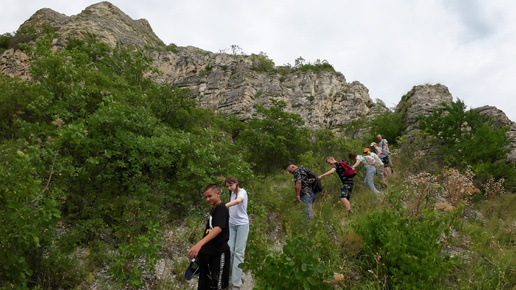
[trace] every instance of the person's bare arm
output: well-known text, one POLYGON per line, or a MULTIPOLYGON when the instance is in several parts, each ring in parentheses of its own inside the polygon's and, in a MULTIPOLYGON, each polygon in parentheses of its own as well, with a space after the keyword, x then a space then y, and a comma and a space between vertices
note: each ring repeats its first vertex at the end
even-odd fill
POLYGON ((227 203, 226 202, 226 207, 228 207, 228 208, 235 205, 239 204, 243 202, 243 198, 241 197, 237 197, 236 199, 227 203))
POLYGON ((298 180, 297 182, 296 180, 295 187, 297 199, 297 203, 298 202, 302 201, 300 199, 301 188, 302 186, 302 181, 300 180, 298 180))
POLYGON ((188 251, 188 255, 189 259, 191 259, 196 258, 202 246, 210 241, 222 232, 222 228, 218 227, 214 227, 205 237, 198 242, 188 251))
POLYGON ((320 176, 317 177, 320 179, 321 179, 326 176, 333 174, 336 170, 336 168, 333 168, 331 169, 325 173, 320 175, 320 176))

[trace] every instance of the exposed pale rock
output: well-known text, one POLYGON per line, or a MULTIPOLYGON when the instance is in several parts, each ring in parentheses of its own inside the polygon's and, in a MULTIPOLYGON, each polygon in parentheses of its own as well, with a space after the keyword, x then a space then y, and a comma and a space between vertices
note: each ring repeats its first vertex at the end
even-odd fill
MULTIPOLYGON (((219 112, 234 114, 243 120, 251 118, 255 112, 255 104, 271 105, 270 98, 285 101, 287 105, 287 111, 299 114, 310 128, 337 128, 361 117, 371 118, 383 112, 385 108, 374 103, 370 98, 368 89, 358 81, 348 83, 342 74, 328 71, 319 72, 294 70, 288 73, 280 73, 280 69, 270 72, 260 72, 252 69, 260 62, 255 58, 241 54, 214 53, 193 47, 177 47, 172 51, 164 51, 165 46, 155 34, 147 21, 143 19, 134 20, 111 3, 101 2, 90 6, 77 15, 67 16, 47 8, 41 9, 20 26, 19 31, 29 28, 41 29, 45 27, 52 27, 58 36, 52 43, 56 46, 65 46, 67 37, 80 38, 94 37, 112 47, 119 45, 132 49, 140 49, 146 51, 162 74, 150 76, 157 82, 190 89, 197 98, 201 106, 219 112)), ((444 85, 422 85, 415 87, 404 96, 396 108, 396 112, 402 112, 405 117, 406 133, 415 128, 417 116, 429 115, 443 103, 451 103, 452 96, 444 85)), ((30 79, 28 56, 20 50, 8 49, 0 56, 0 72, 8 76, 30 79)), ((508 134, 512 139, 516 139, 516 130, 512 129, 508 134)), ((513 150, 512 159, 516 158, 513 150)))
POLYGON ((320 73, 296 71, 284 75, 278 72, 259 72, 252 69, 253 63, 251 56, 241 55, 231 55, 223 53, 213 53, 189 47, 176 53, 170 51, 162 52, 154 51, 150 53, 157 67, 164 73, 155 77, 156 81, 190 89, 197 96, 201 106, 220 112, 234 114, 244 120, 251 118, 255 111, 254 106, 258 104, 270 105, 270 98, 285 101, 287 105, 286 111, 300 114, 309 128, 330 128, 347 123, 369 113, 371 107, 376 106, 369 96, 367 88, 358 82, 348 83, 342 74, 326 71, 320 73))
POLYGON ((437 109, 442 107, 442 103, 451 104, 453 99, 447 87, 439 84, 435 85, 424 85, 414 86, 407 94, 403 96, 395 111, 400 112, 405 114, 405 131, 409 132, 413 130, 417 124, 417 118, 420 116, 429 116, 437 109))
POLYGON ((503 111, 493 106, 485 106, 481 107, 472 109, 478 112, 483 115, 491 117, 493 121, 493 125, 498 128, 509 127, 509 129, 506 135, 512 141, 509 145, 510 152, 507 160, 510 162, 516 163, 516 123, 510 120, 503 111))
POLYGON ((107 2, 101 2, 88 7, 79 14, 70 17, 47 8, 41 9, 20 26, 20 30, 29 27, 34 27, 40 30, 44 25, 48 25, 54 29, 58 35, 57 43, 64 44, 68 37, 83 39, 93 37, 109 45, 110 47, 114 47, 118 44, 131 49, 142 49, 149 46, 154 47, 163 45, 162 41, 156 36, 147 20, 143 19, 138 20, 134 20, 111 3, 107 2))
POLYGON ((11 49, 7 49, 0 57, 0 73, 10 77, 18 77, 24 80, 30 79, 30 73, 28 64, 29 58, 23 51, 19 50, 11 49))

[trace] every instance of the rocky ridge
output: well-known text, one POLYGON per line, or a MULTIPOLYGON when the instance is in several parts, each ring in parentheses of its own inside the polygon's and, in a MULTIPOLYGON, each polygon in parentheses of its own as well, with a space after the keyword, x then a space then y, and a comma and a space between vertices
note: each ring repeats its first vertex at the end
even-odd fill
MULTIPOLYGON (((64 46, 68 37, 81 38, 94 37, 112 47, 119 45, 131 49, 138 49, 146 51, 163 74, 151 76, 155 81, 189 89, 193 92, 202 107, 219 112, 234 114, 243 120, 251 118, 255 112, 254 105, 260 104, 270 105, 270 97, 287 102, 287 111, 299 114, 309 128, 327 128, 334 129, 363 117, 373 117, 381 111, 382 107, 373 102, 366 87, 358 81, 349 83, 343 74, 327 71, 316 72, 294 70, 285 74, 276 69, 265 72, 254 69, 257 59, 251 55, 220 53, 215 53, 192 47, 175 47, 168 49, 153 31, 146 19, 134 20, 111 3, 101 2, 90 6, 77 15, 67 16, 47 8, 41 9, 20 26, 20 30, 30 27, 41 29, 50 26, 59 35, 54 41, 55 46, 64 46)), ((445 85, 422 85, 414 87, 402 98, 395 111, 404 113, 407 133, 414 128, 417 116, 430 114, 444 102, 449 103, 454 99, 445 85)), ((11 77, 17 76, 23 79, 31 79, 28 67, 29 58, 21 50, 9 49, 0 56, 0 72, 11 77)), ((508 135, 513 140, 511 160, 516 162, 516 136, 515 123, 509 120, 503 112, 495 108, 488 109, 478 109, 494 118, 496 124, 505 124, 512 128, 508 135)))

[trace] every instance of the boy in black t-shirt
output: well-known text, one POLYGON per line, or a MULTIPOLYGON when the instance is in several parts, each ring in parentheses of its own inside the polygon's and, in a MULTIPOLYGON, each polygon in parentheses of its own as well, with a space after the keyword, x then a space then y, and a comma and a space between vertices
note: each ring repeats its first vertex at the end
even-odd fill
POLYGON ((210 184, 205 188, 204 195, 205 199, 212 207, 206 226, 204 233, 203 238, 192 247, 188 252, 188 257, 191 259, 196 258, 199 265, 199 280, 198 289, 227 289, 229 282, 230 251, 228 246, 229 234, 229 212, 225 204, 221 202, 220 196, 221 192, 220 188, 214 184, 210 184))
POLYGON ((353 176, 348 177, 344 175, 344 169, 339 162, 335 160, 335 158, 330 156, 326 158, 327 164, 332 166, 332 169, 321 175, 317 178, 321 179, 326 176, 328 176, 336 172, 341 180, 343 184, 341 187, 341 192, 339 196, 342 203, 350 215, 352 212, 350 201, 351 194, 354 184, 353 176))

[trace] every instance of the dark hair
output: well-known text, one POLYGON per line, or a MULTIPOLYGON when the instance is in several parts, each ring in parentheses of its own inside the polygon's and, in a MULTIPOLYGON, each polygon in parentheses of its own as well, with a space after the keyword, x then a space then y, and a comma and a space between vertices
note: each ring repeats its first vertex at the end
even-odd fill
POLYGON ((239 182, 237 178, 233 176, 231 176, 227 178, 225 182, 225 183, 234 184, 238 184, 239 186, 239 182))
POLYGON ((205 187, 204 192, 205 192, 209 190, 212 190, 216 192, 221 193, 221 191, 218 185, 216 184, 209 184, 205 187))
POLYGON ((355 160, 357 156, 357 154, 353 153, 349 153, 348 157, 350 158, 348 159, 355 160))

